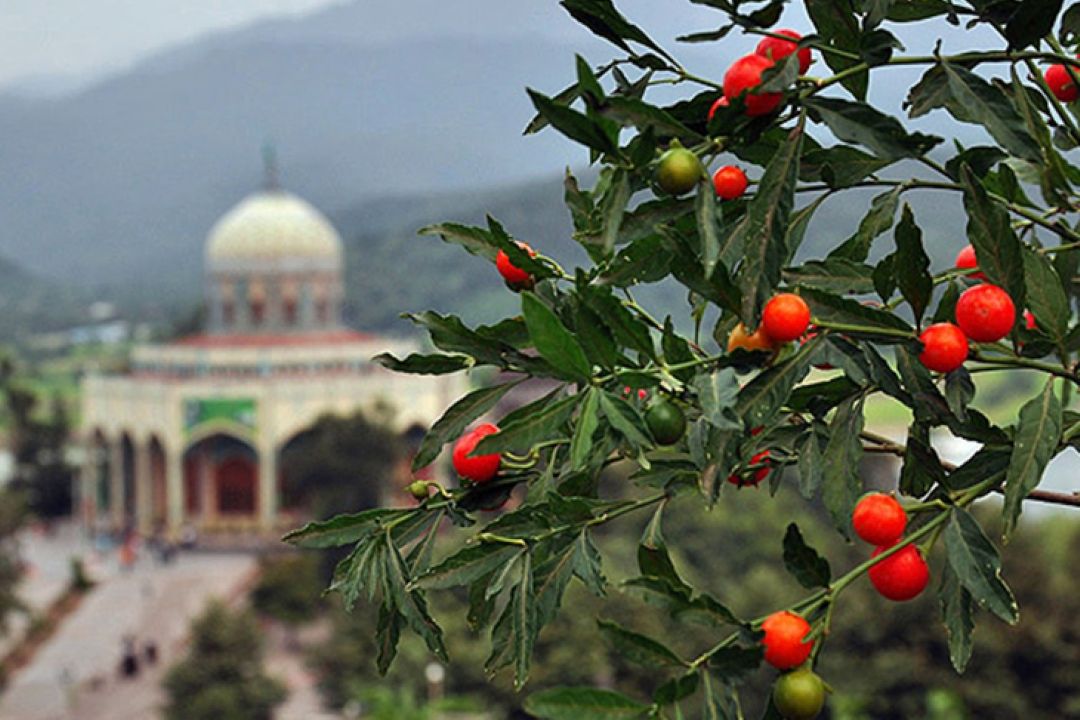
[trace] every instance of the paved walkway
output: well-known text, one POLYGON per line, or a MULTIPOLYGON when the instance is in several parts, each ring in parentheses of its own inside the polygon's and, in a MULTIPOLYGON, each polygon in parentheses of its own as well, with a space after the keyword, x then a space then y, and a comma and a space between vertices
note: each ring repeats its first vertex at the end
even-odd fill
POLYGON ((174 563, 163 567, 143 559, 130 574, 106 572, 106 578, 61 625, 54 636, 36 653, 30 665, 15 674, 6 693, 0 699, 0 720, 144 720, 157 717, 161 703, 160 678, 166 668, 183 654, 183 646, 191 619, 201 612, 210 596, 231 597, 244 588, 256 570, 256 560, 250 555, 207 554, 180 554, 174 563), (155 666, 146 667, 138 681, 120 680, 118 673, 123 637, 134 636, 140 646, 152 640, 159 648, 159 660, 155 666))

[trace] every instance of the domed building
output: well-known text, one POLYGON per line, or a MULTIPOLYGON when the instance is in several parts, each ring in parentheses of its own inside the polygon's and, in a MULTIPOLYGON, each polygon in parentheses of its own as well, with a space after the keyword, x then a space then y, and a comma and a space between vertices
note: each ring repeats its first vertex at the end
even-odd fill
POLYGON ((419 350, 414 342, 380 337, 346 328, 342 320, 344 293, 342 240, 330 222, 309 203, 270 184, 243 200, 212 226, 205 246, 205 331, 166 344, 138 346, 132 352, 129 372, 122 375, 91 375, 84 380, 82 421, 88 450, 78 492, 85 521, 97 529, 135 527, 139 532, 173 535, 187 525, 205 532, 276 532, 297 522, 296 509, 285 506, 280 455, 323 414, 345 415, 382 405, 392 406, 398 429, 429 426, 462 391, 460 378, 392 374, 371 361, 382 351, 401 356, 419 350))

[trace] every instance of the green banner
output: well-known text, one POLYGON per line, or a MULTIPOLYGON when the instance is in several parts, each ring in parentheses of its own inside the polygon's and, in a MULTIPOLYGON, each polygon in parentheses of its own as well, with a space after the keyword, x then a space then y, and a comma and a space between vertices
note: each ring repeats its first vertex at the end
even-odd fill
POLYGON ((208 425, 231 427, 249 432, 256 429, 256 409, 255 400, 251 398, 212 398, 208 399, 189 399, 185 401, 184 414, 184 425, 185 433, 190 436, 208 425))

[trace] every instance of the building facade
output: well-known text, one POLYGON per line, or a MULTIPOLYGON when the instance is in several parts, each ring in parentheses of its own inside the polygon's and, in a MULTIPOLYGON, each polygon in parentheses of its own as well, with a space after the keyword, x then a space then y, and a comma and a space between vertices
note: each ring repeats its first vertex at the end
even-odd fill
POLYGON ((121 375, 89 375, 83 382, 82 426, 86 460, 80 478, 80 507, 87 524, 102 529, 136 528, 140 533, 174 536, 185 526, 204 531, 275 532, 296 522, 298 509, 288 507, 280 470, 282 453, 321 416, 391 406, 397 430, 429 426, 463 391, 463 378, 398 375, 375 364, 371 357, 386 351, 402 357, 419 349, 413 341, 389 339, 349 329, 341 322, 344 293, 342 242, 329 221, 312 206, 293 195, 272 186, 243 200, 214 225, 206 243, 205 305, 207 317, 204 332, 165 344, 140 346, 133 349, 129 370, 121 375))

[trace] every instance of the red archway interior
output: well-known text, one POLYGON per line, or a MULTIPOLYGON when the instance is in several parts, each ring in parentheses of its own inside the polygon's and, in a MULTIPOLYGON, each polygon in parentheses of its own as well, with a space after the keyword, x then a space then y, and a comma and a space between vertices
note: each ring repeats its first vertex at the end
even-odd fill
POLYGON ((233 456, 224 460, 218 465, 216 475, 217 501, 219 512, 231 514, 250 514, 255 512, 256 505, 257 470, 254 462, 245 457, 233 456))

